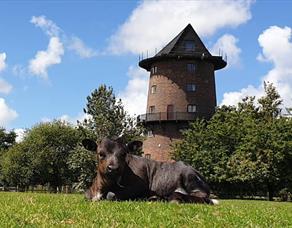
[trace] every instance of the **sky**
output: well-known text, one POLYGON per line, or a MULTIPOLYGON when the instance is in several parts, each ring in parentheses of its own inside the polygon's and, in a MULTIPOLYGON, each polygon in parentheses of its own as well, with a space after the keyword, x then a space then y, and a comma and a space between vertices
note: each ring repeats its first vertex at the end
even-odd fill
POLYGON ((217 105, 234 105, 247 95, 259 97, 263 95, 263 81, 270 81, 276 86, 283 100, 283 107, 292 107, 292 1, 286 0, 271 1, 259 0, 234 1, 228 0, 196 1, 131 1, 121 1, 66 0, 28 1, 0 0, 0 126, 9 130, 13 129, 21 135, 22 129, 30 128, 38 123, 55 119, 62 119, 73 123, 84 118, 83 108, 86 104, 86 97, 101 84, 112 86, 117 97, 121 98, 127 111, 132 115, 145 114, 149 73, 138 67, 139 55, 148 51, 149 56, 164 46, 182 30, 188 23, 192 25, 207 47, 214 55, 218 55, 219 49, 227 55, 228 67, 216 72, 217 105))

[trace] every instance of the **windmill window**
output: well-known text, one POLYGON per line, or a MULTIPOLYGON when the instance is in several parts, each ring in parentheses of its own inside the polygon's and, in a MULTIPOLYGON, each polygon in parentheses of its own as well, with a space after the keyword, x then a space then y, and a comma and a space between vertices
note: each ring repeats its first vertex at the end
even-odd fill
POLYGON ((148 130, 147 133, 148 138, 149 137, 153 137, 153 131, 152 130, 148 130))
POLYGON ((145 154, 145 158, 150 159, 151 159, 151 154, 145 154))
POLYGON ((186 51, 194 51, 195 49, 195 45, 194 41, 185 41, 184 46, 186 51))
POLYGON ((157 87, 158 86, 154 85, 152 86, 151 87, 151 94, 155 94, 156 92, 157 87))
POLYGON ((150 106, 149 109, 149 113, 154 113, 155 111, 155 106, 150 106))
POLYGON ((193 92, 197 89, 196 88, 195 84, 187 84, 187 92, 193 92))
POLYGON ((195 72, 195 64, 191 63, 188 63, 187 66, 187 71, 190 72, 195 72))
POLYGON ((158 70, 157 66, 153 66, 151 69, 151 73, 154 74, 158 73, 157 72, 157 68, 158 70))
POLYGON ((193 113, 196 112, 196 105, 190 104, 187 106, 187 110, 189 113, 193 113))

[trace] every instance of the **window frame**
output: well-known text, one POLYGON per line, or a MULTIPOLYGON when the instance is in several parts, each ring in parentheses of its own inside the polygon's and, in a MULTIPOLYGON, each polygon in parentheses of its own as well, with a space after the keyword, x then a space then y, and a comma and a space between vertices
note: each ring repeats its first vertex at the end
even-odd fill
POLYGON ((146 154, 143 156, 147 159, 151 159, 151 154, 146 154))
POLYGON ((149 106, 149 113, 155 113, 155 106, 149 106))
POLYGON ((193 104, 188 104, 187 107, 187 112, 190 113, 196 113, 197 111, 197 105, 193 104), (195 110, 192 109, 195 108, 195 110), (191 111, 190 109, 191 106, 191 111))
POLYGON ((151 94, 155 94, 157 91, 157 85, 152 85, 151 88, 151 92, 150 90, 151 94))
POLYGON ((196 90, 196 85, 193 83, 187 83, 186 87, 186 91, 189 92, 195 92, 196 90))
POLYGON ((151 74, 156 74, 158 69, 158 67, 156 66, 152 66, 151 69, 151 74))
POLYGON ((192 73, 196 72, 196 64, 194 63, 187 63, 187 71, 190 73, 192 73))

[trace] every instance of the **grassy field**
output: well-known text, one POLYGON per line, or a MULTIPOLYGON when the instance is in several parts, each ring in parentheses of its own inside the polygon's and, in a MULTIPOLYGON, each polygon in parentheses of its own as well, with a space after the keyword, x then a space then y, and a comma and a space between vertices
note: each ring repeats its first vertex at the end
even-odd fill
POLYGON ((174 204, 154 202, 108 202, 104 201, 96 203, 88 202, 84 200, 82 195, 75 195, 28 193, 12 193, 0 192, 0 227, 61 227, 65 226, 82 227, 184 227, 292 227, 292 203, 267 202, 263 201, 231 200, 221 200, 219 206, 196 205, 186 204, 174 204))

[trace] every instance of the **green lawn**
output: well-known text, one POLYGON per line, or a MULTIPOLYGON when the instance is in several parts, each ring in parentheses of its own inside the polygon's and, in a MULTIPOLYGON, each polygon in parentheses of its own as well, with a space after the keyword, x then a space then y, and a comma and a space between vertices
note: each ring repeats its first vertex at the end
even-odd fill
POLYGON ((196 205, 186 204, 175 204, 152 202, 109 202, 105 201, 94 203, 85 201, 82 195, 47 194, 33 193, 12 193, 0 192, 0 227, 60 227, 64 226, 85 227, 227 227, 292 227, 292 203, 267 202, 263 201, 231 200, 221 200, 219 206, 196 205))

